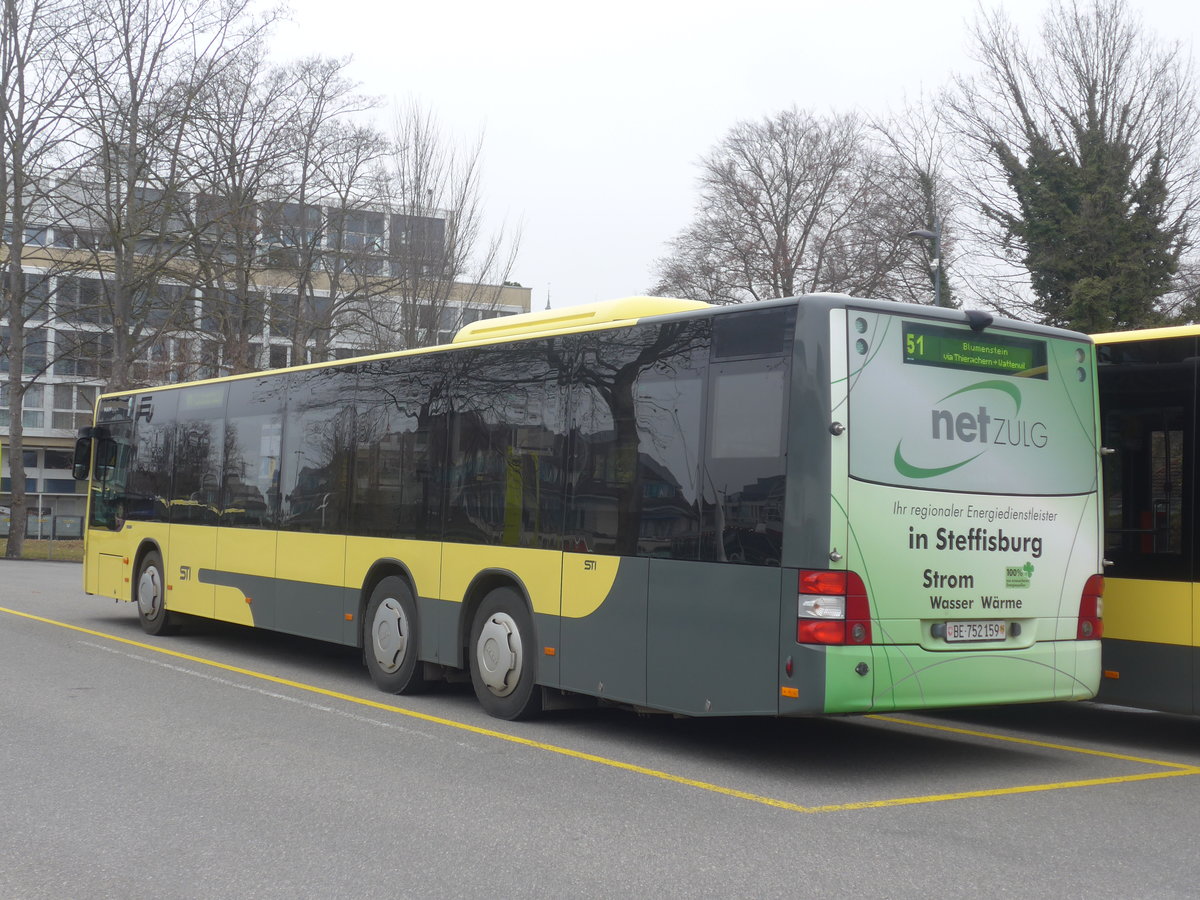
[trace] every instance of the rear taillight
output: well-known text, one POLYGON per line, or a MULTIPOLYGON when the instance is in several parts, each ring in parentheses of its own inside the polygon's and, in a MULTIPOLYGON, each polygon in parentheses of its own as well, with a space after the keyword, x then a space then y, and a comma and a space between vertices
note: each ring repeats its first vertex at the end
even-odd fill
POLYGON ((872 643, 869 600, 862 579, 853 571, 801 570, 798 581, 798 606, 797 639, 799 643, 849 645, 864 645, 872 643))
POLYGON ((1079 611, 1077 631, 1077 640, 1094 640, 1102 638, 1103 628, 1103 603, 1104 579, 1102 575, 1097 574, 1089 577, 1086 582, 1081 597, 1079 611))

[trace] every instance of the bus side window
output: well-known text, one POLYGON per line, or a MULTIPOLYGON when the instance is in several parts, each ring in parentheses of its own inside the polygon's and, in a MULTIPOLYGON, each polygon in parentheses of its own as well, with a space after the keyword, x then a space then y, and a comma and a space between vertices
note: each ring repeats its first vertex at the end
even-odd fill
POLYGON ((785 487, 784 423, 788 367, 785 358, 734 362, 714 366, 710 374, 709 420, 703 476, 705 532, 713 537, 705 543, 706 558, 718 561, 777 566, 781 560, 785 487))
POLYGON ((1181 407, 1110 411, 1105 418, 1105 441, 1117 452, 1105 459, 1106 517, 1107 550, 1119 556, 1129 557, 1182 553, 1182 543, 1185 474, 1183 469, 1184 449, 1184 412, 1181 407))
POLYGON ((711 330, 707 319, 589 333, 571 339, 571 354, 575 361, 571 403, 571 451, 569 460, 567 525, 564 540, 565 549, 621 555, 695 559, 699 556, 698 495, 699 456, 703 408, 703 372, 708 359, 711 330))
POLYGON ((205 491, 215 480, 219 481, 223 451, 226 384, 192 386, 182 392, 174 431, 174 475, 170 497, 170 519, 171 523, 215 524, 217 515, 216 504, 208 500, 205 491))
POLYGON ((565 453, 565 393, 559 374, 557 341, 537 340, 477 350, 459 358, 453 382, 453 413, 451 419, 445 540, 544 548, 560 546, 563 515, 563 457, 565 453))
POLYGON ((112 421, 107 425, 96 428, 93 440, 92 494, 89 523, 90 527, 105 528, 116 530, 123 526, 125 514, 125 488, 131 456, 132 423, 128 421, 112 421))
POLYGON ((1102 445, 1114 452, 1103 459, 1105 556, 1114 563, 1105 573, 1116 578, 1148 578, 1172 581, 1192 579, 1194 547, 1193 509, 1196 490, 1188 461, 1195 434, 1194 412, 1197 370, 1195 337, 1185 336, 1159 340, 1131 341, 1100 346, 1099 375, 1102 445))
POLYGON ((444 353, 363 362, 359 369, 356 424, 357 431, 352 494, 352 534, 415 539, 440 539, 442 491, 445 480, 447 373, 444 353))
POLYGON ((230 382, 227 409, 222 495, 219 505, 221 524, 240 527, 273 528, 277 516, 281 470, 281 446, 286 379, 284 375, 267 375, 230 382))
POLYGON ((796 319, 794 305, 726 314, 714 320, 713 360, 708 379, 708 411, 702 479, 703 533, 702 560, 774 566, 781 565, 786 472, 786 428, 790 358, 796 319))
POLYGON ((346 400, 354 396, 357 388, 357 372, 355 368, 340 367, 314 369, 290 373, 287 379, 287 410, 281 448, 280 529, 326 533, 344 533, 348 516, 350 467, 355 442, 355 411, 346 400))
POLYGON ((141 396, 136 403, 135 440, 127 490, 126 517, 146 521, 167 521, 174 465, 173 446, 179 391, 171 390, 148 393, 141 396))

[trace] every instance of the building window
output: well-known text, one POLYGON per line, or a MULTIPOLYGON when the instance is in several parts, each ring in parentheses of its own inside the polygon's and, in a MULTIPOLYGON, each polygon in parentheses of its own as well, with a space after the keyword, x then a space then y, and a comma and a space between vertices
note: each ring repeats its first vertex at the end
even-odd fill
POLYGON ((297 301, 297 294, 274 293, 271 298, 270 307, 270 321, 269 336, 273 338, 290 338, 294 327, 297 301))
POLYGON ((92 386, 65 384, 55 384, 52 391, 52 399, 51 428, 76 430, 90 425, 96 397, 96 388, 92 386))
POLYGON ((383 271, 383 253, 386 239, 385 232, 386 217, 384 213, 365 210, 330 210, 330 229, 326 239, 327 247, 339 254, 341 260, 349 271, 358 274, 382 275, 383 271))
MULTIPOLYGON (((44 406, 44 386, 39 383, 26 386, 22 400, 22 421, 25 428, 43 428, 45 419, 44 406)), ((9 427, 11 422, 9 390, 6 382, 0 386, 0 427, 9 427)))
POLYGON ((201 298, 201 327, 204 331, 229 335, 261 335, 266 317, 266 301, 264 295, 256 292, 250 292, 243 298, 233 291, 221 291, 214 294, 210 294, 201 298))
POLYGON ((48 317, 49 309, 49 283, 47 275, 27 274, 24 277, 24 286, 25 292, 22 305, 22 312, 26 319, 44 319, 48 317))
POLYGON ((105 333, 68 330, 55 330, 55 336, 57 357, 54 363, 54 374, 84 378, 97 378, 111 357, 112 351, 112 335, 105 333))
MULTIPOLYGON (((68 472, 72 469, 73 461, 73 455, 70 451, 48 448, 43 451, 44 457, 43 466, 43 470, 59 470, 68 472)), ((75 489, 72 486, 71 491, 75 489)))
POLYGON ((55 294, 55 303, 59 319, 67 323, 78 324, 84 323, 93 324, 107 323, 111 320, 104 285, 101 279, 93 278, 59 277, 55 294))
MULTIPOLYGON (((25 336, 23 374, 36 375, 43 373, 47 363, 47 329, 30 329, 26 328, 25 336)), ((10 369, 10 330, 8 326, 0 326, 0 373, 8 373, 10 369)))
POLYGON ((286 247, 300 246, 304 247, 317 245, 323 216, 320 206, 289 203, 269 202, 262 204, 263 216, 263 238, 267 243, 286 247))
POLYGON ((184 330, 194 327, 195 313, 195 303, 191 289, 181 285, 160 283, 140 293, 134 300, 134 314, 144 319, 150 328, 184 330))
MULTIPOLYGON (((24 228, 24 236, 23 245, 28 246, 45 246, 48 239, 48 229, 43 226, 30 226, 24 228)), ((3 227, 2 243, 6 246, 11 245, 14 234, 11 224, 5 223, 3 227)))

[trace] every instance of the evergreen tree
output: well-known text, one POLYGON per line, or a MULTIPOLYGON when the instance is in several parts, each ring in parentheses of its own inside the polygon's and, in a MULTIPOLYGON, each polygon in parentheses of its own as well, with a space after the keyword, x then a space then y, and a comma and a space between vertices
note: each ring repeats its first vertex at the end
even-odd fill
POLYGON ((1047 323, 1095 333, 1164 324, 1157 305, 1177 271, 1183 243, 1179 225, 1168 224, 1168 191, 1162 172, 1162 154, 1156 154, 1138 182, 1127 144, 1105 139, 1099 128, 1091 127, 1076 135, 1076 156, 1041 139, 1034 141, 1024 163, 1005 145, 997 143, 994 149, 1017 201, 1018 212, 1004 212, 994 207, 984 211, 998 222, 1010 244, 1023 250, 1036 299, 1035 309, 1047 323))

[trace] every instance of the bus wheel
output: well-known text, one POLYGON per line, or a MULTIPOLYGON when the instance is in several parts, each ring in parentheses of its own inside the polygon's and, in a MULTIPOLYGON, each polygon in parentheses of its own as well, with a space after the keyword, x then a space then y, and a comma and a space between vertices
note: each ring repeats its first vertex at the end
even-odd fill
POLYGON ((151 551, 143 558, 137 579, 135 599, 137 604, 139 621, 143 630, 148 634, 157 636, 173 633, 178 629, 177 617, 168 611, 165 606, 165 584, 162 559, 158 551, 151 551))
POLYGON ((415 600, 407 584, 402 578, 390 576, 383 579, 374 589, 369 600, 364 621, 368 630, 364 637, 364 660, 375 684, 380 690, 394 694, 417 693, 429 687, 424 675, 424 668, 418 658, 418 624, 415 600))
POLYGON ((535 660, 533 628, 526 605, 515 591, 509 588, 497 588, 486 595, 476 614, 472 625, 470 647, 471 676, 475 692, 485 711, 495 717, 511 720, 527 718, 541 711, 541 693, 535 682, 535 660))

